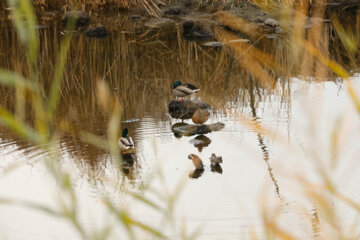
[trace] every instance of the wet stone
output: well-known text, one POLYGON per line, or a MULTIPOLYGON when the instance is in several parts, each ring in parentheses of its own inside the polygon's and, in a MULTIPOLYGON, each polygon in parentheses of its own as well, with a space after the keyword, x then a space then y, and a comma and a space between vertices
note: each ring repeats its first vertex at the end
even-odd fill
POLYGON ((265 20, 264 23, 266 25, 271 27, 275 27, 279 25, 277 21, 275 19, 269 18, 265 20))
POLYGON ((88 13, 84 11, 79 11, 76 10, 72 11, 68 11, 63 15, 62 20, 62 25, 65 26, 67 25, 70 20, 74 21, 76 27, 85 26, 87 26, 88 25, 90 21, 90 17, 88 13))
POLYGON ((106 37, 107 33, 107 31, 105 26, 96 26, 98 27, 93 27, 89 28, 86 32, 86 36, 88 37, 97 38, 102 38, 106 37))
POLYGON ((168 111, 171 117, 179 119, 188 119, 192 118, 193 114, 200 108, 203 109, 210 109, 211 107, 210 105, 204 102, 197 100, 188 100, 186 99, 182 101, 177 101, 175 100, 171 101, 168 105, 168 111))

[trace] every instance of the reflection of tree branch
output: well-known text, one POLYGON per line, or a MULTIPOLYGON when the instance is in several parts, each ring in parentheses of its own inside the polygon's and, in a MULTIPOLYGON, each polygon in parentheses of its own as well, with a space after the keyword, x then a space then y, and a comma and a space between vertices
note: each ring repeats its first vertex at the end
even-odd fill
MULTIPOLYGON (((265 161, 268 167, 268 170, 270 177, 274 184, 276 193, 280 198, 280 193, 278 184, 276 179, 273 174, 272 169, 269 163, 270 157, 269 159, 269 154, 266 144, 265 146, 263 135, 262 137, 261 133, 258 133, 257 135, 259 143, 259 145, 263 154, 264 161, 265 161)), ((250 106, 254 122, 254 124, 257 126, 259 124, 257 120, 258 118, 256 114, 255 104, 255 100, 253 83, 252 79, 250 79, 249 88, 250 102, 250 106)))

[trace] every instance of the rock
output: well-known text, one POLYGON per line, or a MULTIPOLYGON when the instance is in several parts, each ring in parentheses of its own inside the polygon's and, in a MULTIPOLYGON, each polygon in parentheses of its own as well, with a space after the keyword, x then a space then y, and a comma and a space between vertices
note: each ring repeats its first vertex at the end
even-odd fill
POLYGON ((106 37, 107 33, 107 31, 105 26, 99 26, 90 28, 86 31, 86 36, 89 37, 98 38, 102 38, 106 37))
POLYGON ((186 9, 183 5, 179 4, 179 5, 170 6, 165 9, 164 12, 167 15, 186 15, 187 13, 186 9))
POLYGON ((183 37, 189 40, 208 40, 214 37, 214 34, 212 29, 211 28, 210 24, 205 21, 193 20, 189 20, 182 23, 183 31, 183 37))
POLYGON ((210 41, 212 42, 207 42, 203 44, 204 46, 216 48, 214 47, 221 47, 225 45, 223 42, 210 41))
POLYGON ((277 21, 275 19, 269 18, 265 20, 264 23, 266 25, 271 27, 275 27, 274 28, 279 25, 277 21))
POLYGON ((153 28, 170 28, 174 27, 175 23, 174 20, 167 18, 160 18, 158 19, 152 19, 147 22, 144 24, 146 27, 153 28))
POLYGON ((207 125, 198 125, 183 123, 177 123, 173 125, 171 129, 176 137, 188 136, 206 134, 215 131, 219 131, 226 125, 220 122, 216 123, 207 125))
POLYGON ((168 111, 171 117, 179 119, 188 119, 192 118, 193 115, 199 108, 204 109, 210 109, 211 107, 210 105, 204 102, 197 100, 188 100, 186 99, 182 101, 172 100, 168 105, 168 111))
POLYGON ((88 25, 90 21, 90 17, 88 13, 84 11, 79 11, 76 10, 72 11, 68 11, 63 15, 62 20, 62 24, 64 27, 67 26, 69 21, 74 21, 76 27, 85 26, 87 26, 88 25))
POLYGON ((278 35, 278 33, 282 33, 283 31, 281 27, 277 26, 276 26, 274 30, 276 34, 277 33, 278 35))

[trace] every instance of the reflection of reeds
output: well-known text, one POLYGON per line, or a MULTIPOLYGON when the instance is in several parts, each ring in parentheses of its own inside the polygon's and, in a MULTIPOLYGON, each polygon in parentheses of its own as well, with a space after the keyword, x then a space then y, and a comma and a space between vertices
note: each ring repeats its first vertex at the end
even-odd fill
MULTIPOLYGON (((326 66, 314 58, 312 53, 294 51, 294 47, 285 36, 279 39, 267 39, 261 36, 259 30, 247 31, 248 28, 234 28, 247 34, 255 34, 256 39, 251 42, 230 42, 240 36, 220 28, 216 28, 216 37, 228 45, 220 49, 205 47, 201 43, 191 42, 182 39, 181 30, 169 31, 157 30, 147 31, 144 27, 134 26, 125 18, 119 22, 131 33, 122 32, 115 27, 109 37, 101 40, 88 39, 80 33, 74 36, 71 43, 62 85, 60 103, 56 113, 58 121, 65 120, 84 131, 106 136, 106 128, 102 123, 108 121, 111 111, 103 111, 97 98, 96 88, 99 78, 106 82, 115 100, 120 104, 122 111, 122 119, 138 118, 149 115, 158 120, 166 120, 166 104, 171 97, 170 88, 173 81, 179 79, 201 87, 199 97, 220 109, 229 101, 245 105, 251 100, 250 83, 254 85, 253 90, 260 99, 271 93, 278 82, 282 89, 283 99, 288 102, 287 82, 290 77, 299 75, 325 78, 326 66)), ((57 53, 61 40, 59 22, 49 22, 48 29, 39 31, 40 48, 38 52, 37 64, 40 68, 37 77, 44 87, 44 92, 49 92, 51 80, 55 73, 57 53)), ((25 54, 14 31, 7 23, 3 22, 3 40, 0 44, 1 53, 0 62, 4 68, 27 74, 25 54)), ((327 26, 323 24, 307 34, 310 42, 316 44, 325 57, 329 55, 326 45, 332 41, 325 39, 327 26)), ((0 87, 2 96, 8 96, 0 101, 9 109, 16 109, 13 103, 17 98, 6 88, 0 87)), ((239 21, 236 16, 218 12, 216 17, 225 24, 239 21)), ((28 115, 32 112, 27 110, 26 119, 33 123, 33 116, 28 115)), ((298 37, 305 37, 305 32, 299 34, 294 30, 298 37)), ((333 58, 342 59, 337 56, 330 55, 333 58)))

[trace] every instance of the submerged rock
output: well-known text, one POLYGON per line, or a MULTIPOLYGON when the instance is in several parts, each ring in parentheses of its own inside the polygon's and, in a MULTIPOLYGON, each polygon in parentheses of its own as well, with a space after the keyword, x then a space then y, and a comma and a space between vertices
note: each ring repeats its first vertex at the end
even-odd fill
POLYGON ((171 117, 179 119, 188 119, 192 118, 193 114, 200 108, 201 109, 210 109, 211 107, 210 105, 204 102, 197 100, 186 100, 180 101, 175 100, 171 101, 168 105, 168 111, 171 117))
POLYGON ((105 26, 99 26, 90 28, 86 31, 86 36, 89 37, 98 38, 102 38, 106 37, 107 33, 107 31, 105 26))
POLYGON ((85 26, 87 26, 88 25, 90 21, 90 17, 88 13, 84 11, 81 11, 76 10, 72 11, 68 11, 63 15, 62 20, 62 24, 63 26, 67 26, 67 25, 70 20, 73 21, 74 21, 76 27, 85 26))

